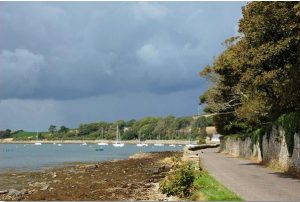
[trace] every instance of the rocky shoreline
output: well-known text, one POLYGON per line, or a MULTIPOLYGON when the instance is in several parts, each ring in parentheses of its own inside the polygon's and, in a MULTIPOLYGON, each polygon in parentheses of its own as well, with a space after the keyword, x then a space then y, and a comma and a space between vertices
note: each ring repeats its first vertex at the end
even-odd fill
POLYGON ((108 200, 171 200, 158 191, 158 183, 166 174, 171 168, 170 161, 171 157, 176 156, 181 156, 181 152, 153 152, 151 153, 142 153, 134 155, 128 159, 111 161, 96 163, 71 165, 60 168, 55 168, 39 172, 28 172, 6 173, 0 174, 0 200, 29 200, 31 201, 42 200, 108 200))

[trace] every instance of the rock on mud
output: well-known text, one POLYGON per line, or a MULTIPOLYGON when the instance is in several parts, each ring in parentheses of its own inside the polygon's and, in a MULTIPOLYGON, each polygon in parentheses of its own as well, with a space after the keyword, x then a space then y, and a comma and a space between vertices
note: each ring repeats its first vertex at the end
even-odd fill
POLYGON ((29 192, 25 189, 21 189, 23 190, 19 191, 15 189, 10 189, 8 190, 8 194, 9 196, 13 196, 17 197, 28 193, 29 192))
POLYGON ((43 186, 40 190, 42 191, 46 191, 49 187, 49 185, 47 185, 43 186))
POLYGON ((0 190, 0 194, 5 194, 9 192, 8 190, 0 190))

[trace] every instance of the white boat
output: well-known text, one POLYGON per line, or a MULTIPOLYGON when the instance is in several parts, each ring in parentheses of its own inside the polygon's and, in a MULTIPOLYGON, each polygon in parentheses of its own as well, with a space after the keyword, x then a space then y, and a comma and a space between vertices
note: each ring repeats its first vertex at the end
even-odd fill
POLYGON ((149 145, 145 143, 144 143, 139 143, 135 146, 140 147, 145 147, 149 145))
MULTIPOLYGON (((176 147, 176 145, 174 144, 169 144, 170 147, 176 147)), ((171 138, 172 141, 174 138, 172 133, 171 138)))
POLYGON ((120 137, 119 130, 118 126, 117 124, 116 135, 116 140, 114 144, 112 145, 115 147, 124 147, 125 146, 124 143, 123 144, 120 140, 120 139, 119 135, 120 137))
POLYGON ((190 128, 190 138, 188 139, 190 139, 188 144, 187 144, 184 146, 188 148, 192 148, 198 145, 194 143, 193 144, 192 137, 192 132, 190 128))
POLYGON ((61 146, 63 145, 59 143, 59 144, 56 145, 61 146))
POLYGON ((84 145, 84 146, 88 144, 85 142, 80 145, 84 145))
POLYGON ((196 144, 186 144, 185 146, 189 148, 192 148, 198 145, 196 144))
POLYGON ((109 144, 107 143, 101 142, 97 144, 100 146, 105 146, 109 144))
MULTIPOLYGON (((164 146, 164 144, 160 143, 155 143, 154 146, 164 146)), ((160 141, 160 134, 158 137, 158 141, 160 141)))
MULTIPOLYGON (((35 142, 34 145, 42 145, 42 143, 40 142, 35 142)), ((38 141, 38 131, 37 134, 36 138, 38 141)))
MULTIPOLYGON (((104 142, 99 142, 98 145, 101 146, 107 146, 109 144, 104 142)), ((104 132, 102 127, 102 141, 104 138, 104 132)))
POLYGON ((140 136, 142 135, 139 134, 139 143, 135 145, 138 147, 145 147, 149 145, 141 141, 141 137, 140 136))
POLYGON ((125 146, 124 143, 118 142, 116 142, 112 145, 115 147, 124 147, 125 146))
POLYGON ((192 148, 198 145, 194 143, 190 140, 191 141, 187 144, 185 146, 189 148, 192 148))

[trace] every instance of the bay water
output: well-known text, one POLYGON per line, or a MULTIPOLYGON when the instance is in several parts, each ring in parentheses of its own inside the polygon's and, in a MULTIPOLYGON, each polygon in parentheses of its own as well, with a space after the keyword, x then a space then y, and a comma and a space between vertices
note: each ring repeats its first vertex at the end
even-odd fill
POLYGON ((58 146, 58 144, 45 144, 41 145, 27 144, 0 144, 0 172, 15 171, 35 171, 58 166, 65 165, 66 163, 87 162, 98 162, 119 159, 125 159, 134 154, 140 152, 169 151, 179 151, 184 148, 181 146, 171 147, 167 145, 163 146, 159 146, 150 145, 147 147, 138 147, 132 144, 128 144, 123 147, 118 148, 111 145, 105 146, 99 146, 96 144, 89 144, 85 145, 77 144, 62 144, 62 146, 58 146), (103 151, 96 150, 103 147, 103 151))

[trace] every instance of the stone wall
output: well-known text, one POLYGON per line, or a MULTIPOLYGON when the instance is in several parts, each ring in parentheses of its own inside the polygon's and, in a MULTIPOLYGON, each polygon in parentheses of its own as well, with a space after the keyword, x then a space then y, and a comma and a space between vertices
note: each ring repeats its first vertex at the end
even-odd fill
POLYGON ((285 171, 293 172, 295 174, 300 175, 300 139, 299 134, 294 134, 294 148, 292 156, 289 156, 288 150, 285 138, 285 133, 282 127, 273 126, 269 136, 265 135, 263 137, 262 143, 262 147, 260 147, 259 142, 252 142, 252 139, 250 137, 242 138, 235 136, 225 138, 221 140, 221 144, 220 149, 221 152, 230 154, 234 156, 253 159, 264 164, 270 165, 281 169, 285 171))
POLYGON ((236 137, 229 137, 225 139, 227 140, 221 140, 221 144, 220 149, 222 152, 225 152, 237 157, 242 157, 249 158, 253 156, 251 148, 252 145, 251 140, 250 138, 247 138, 244 140, 241 139, 236 137))

